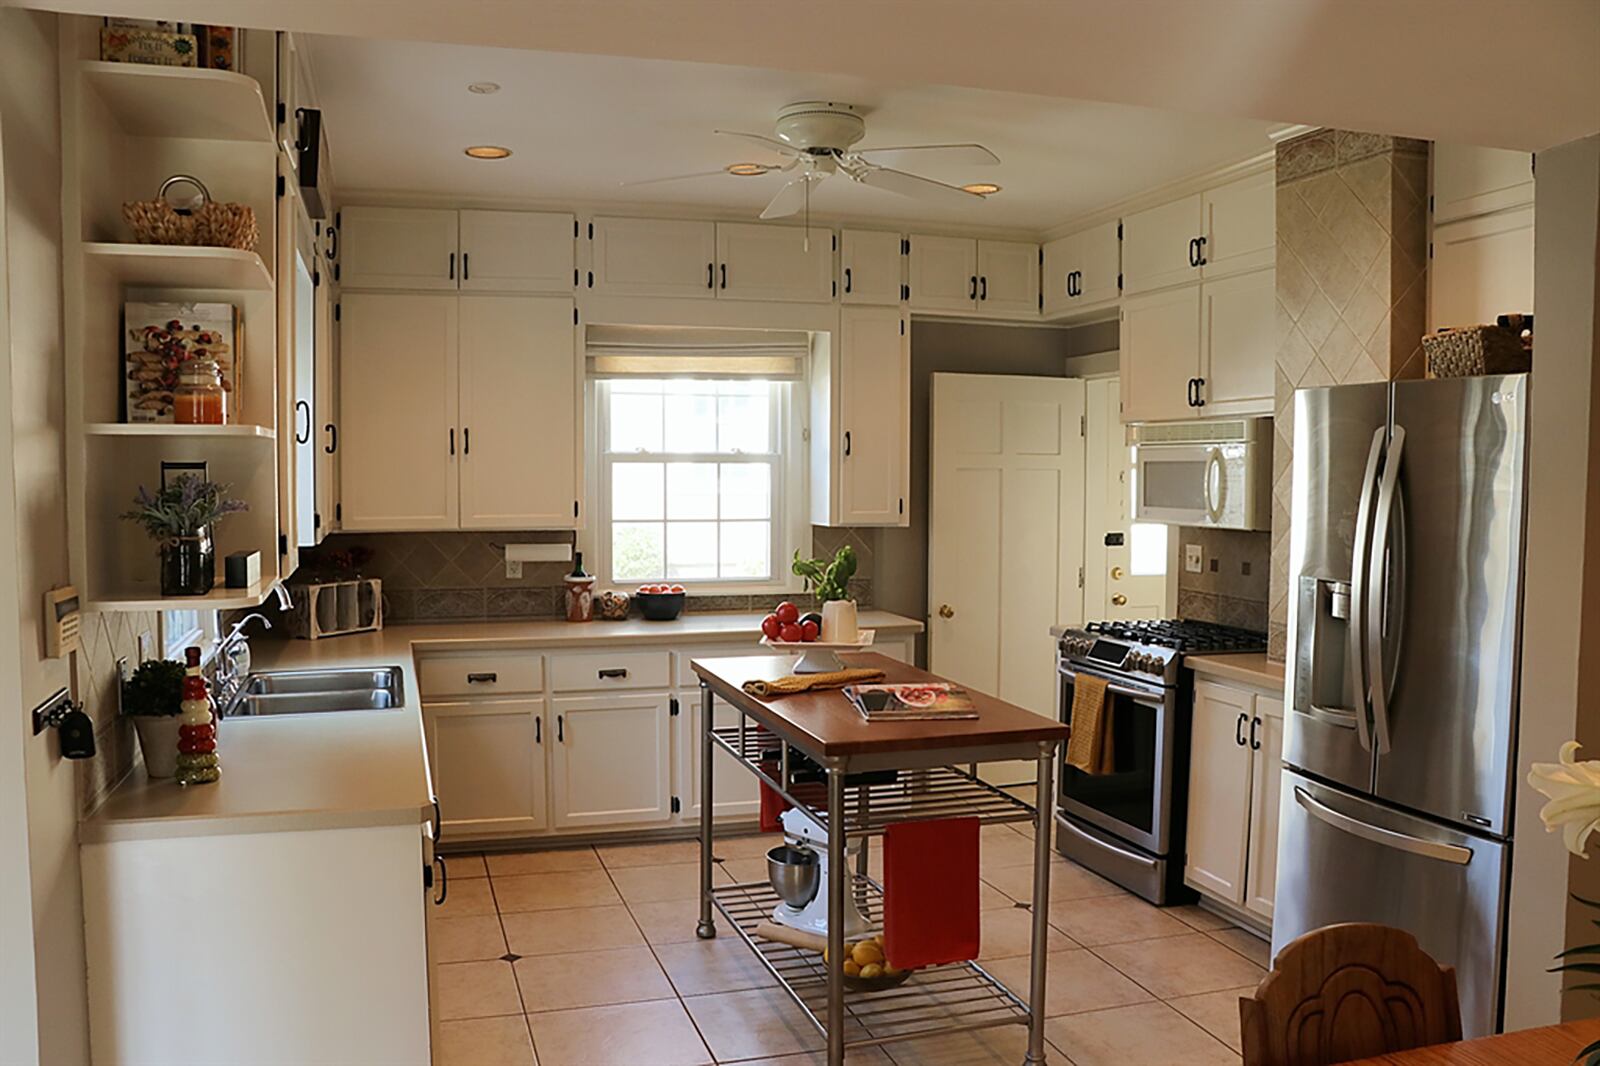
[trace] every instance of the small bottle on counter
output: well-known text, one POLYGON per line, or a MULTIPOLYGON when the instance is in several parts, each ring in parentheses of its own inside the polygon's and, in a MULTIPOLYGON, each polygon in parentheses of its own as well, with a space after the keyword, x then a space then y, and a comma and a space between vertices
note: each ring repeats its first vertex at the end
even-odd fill
POLYGON ((217 754, 215 709, 208 685, 201 668, 201 649, 192 645, 186 649, 186 673, 182 683, 179 722, 178 756, 176 762, 176 780, 179 785, 214 782, 220 779, 220 762, 217 754))
POLYGON ((588 622, 593 620, 593 590, 596 580, 593 576, 586 574, 583 568, 581 552, 574 552, 575 566, 573 573, 564 578, 566 597, 566 616, 568 622, 588 622))

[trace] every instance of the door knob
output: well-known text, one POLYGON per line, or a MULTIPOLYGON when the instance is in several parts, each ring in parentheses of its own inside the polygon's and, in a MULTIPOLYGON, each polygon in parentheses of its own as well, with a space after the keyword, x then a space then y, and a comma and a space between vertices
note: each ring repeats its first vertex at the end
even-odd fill
POLYGON ((1112 596, 1111 601, 1112 604, 1119 607, 1127 605, 1127 596, 1119 593, 1112 596))
POLYGON ((1119 566, 1113 566, 1110 571, 1110 577, 1114 580, 1120 580, 1124 575, 1124 570, 1119 566))
POLYGON ((949 604, 942 604, 938 611, 940 618, 949 619, 954 616, 954 610, 949 604))

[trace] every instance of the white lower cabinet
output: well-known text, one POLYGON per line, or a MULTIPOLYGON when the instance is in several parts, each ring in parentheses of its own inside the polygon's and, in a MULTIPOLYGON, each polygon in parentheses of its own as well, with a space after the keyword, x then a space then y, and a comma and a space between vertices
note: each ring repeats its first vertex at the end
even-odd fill
MULTIPOLYGON (((702 725, 701 692, 697 688, 680 692, 677 742, 680 779, 678 790, 683 799, 683 814, 697 819, 701 809, 702 725)), ((753 819, 759 815, 759 788, 757 779, 719 747, 714 753, 714 818, 753 819)), ((737 727, 739 713, 718 697, 715 702, 715 728, 737 727)))
POLYGON ((441 809, 441 841, 450 842, 465 835, 537 832, 546 828, 544 730, 545 706, 544 699, 488 699, 424 704, 424 716, 430 763, 441 809))
POLYGON ((552 820, 554 828, 596 827, 666 821, 671 818, 671 697, 659 692, 618 693, 602 696, 557 698, 551 702, 556 724, 555 742, 551 749, 552 820))
POLYGON ((1189 786, 1185 882, 1204 894, 1270 921, 1274 893, 1283 717, 1281 697, 1243 687, 1200 680, 1195 683, 1189 786))

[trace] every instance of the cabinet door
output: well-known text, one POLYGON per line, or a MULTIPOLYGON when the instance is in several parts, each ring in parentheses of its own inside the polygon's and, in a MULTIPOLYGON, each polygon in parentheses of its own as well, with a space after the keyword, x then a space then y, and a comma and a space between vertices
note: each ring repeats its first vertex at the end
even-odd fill
POLYGON ((1123 300, 1120 334, 1123 420, 1130 423, 1194 418, 1197 410, 1188 404, 1190 379, 1199 376, 1200 350, 1200 285, 1189 285, 1123 300))
POLYGON ((1202 197, 1204 223, 1201 273, 1204 278, 1218 278, 1275 265, 1276 244, 1275 229, 1276 218, 1274 173, 1270 169, 1206 191, 1202 197))
MULTIPOLYGON (((675 720, 679 729, 677 740, 681 778, 676 791, 685 798, 683 814, 686 818, 698 818, 701 804, 702 724, 700 692, 696 689, 682 691, 679 696, 680 714, 675 720)), ((720 747, 714 753, 714 818, 749 819, 760 814, 758 779, 720 747)), ((730 728, 738 725, 738 712, 718 697, 715 701, 715 724, 717 728, 730 728)))
POLYGON ((1191 243, 1202 234, 1202 213, 1201 196, 1198 194, 1126 216, 1123 220, 1122 267, 1125 296, 1159 289, 1197 279, 1200 271, 1193 257, 1194 249, 1191 243))
POLYGON ((969 312, 975 309, 977 290, 977 242, 972 239, 914 235, 910 239, 909 262, 909 303, 914 310, 969 312))
POLYGON ((533 292, 572 293, 574 286, 574 254, 575 220, 572 214, 473 210, 459 212, 460 288, 464 291, 533 292))
POLYGON ((1123 295, 1119 282, 1121 271, 1121 238, 1119 234, 1120 223, 1113 219, 1077 235, 1073 269, 1078 272, 1071 301, 1073 310, 1086 310, 1113 305, 1123 295))
POLYGON ((903 268, 902 239, 899 233, 845 229, 840 234, 840 294, 842 302, 862 304, 899 304, 902 297, 903 268))
POLYGON ((833 232, 790 225, 720 223, 716 224, 718 269, 717 298, 799 302, 827 302, 833 299, 833 232))
POLYGON ((1074 301, 1071 293, 1075 288, 1075 272, 1079 270, 1083 234, 1073 234, 1043 244, 1043 259, 1041 274, 1042 313, 1047 316, 1071 312, 1074 301))
POLYGON ((841 308, 839 372, 835 388, 838 399, 839 423, 837 439, 833 442, 839 486, 839 512, 835 522, 842 525, 906 525, 905 501, 908 494, 910 375, 909 345, 902 313, 896 308, 841 308))
POLYGON ((1278 696, 1256 695, 1252 752, 1249 850, 1244 904, 1247 908, 1270 921, 1273 913, 1277 852, 1283 728, 1283 702, 1278 696))
POLYGON ((347 289, 456 290, 458 283, 458 223, 456 211, 357 206, 341 208, 340 255, 342 285, 347 289))
POLYGON ((717 250, 717 227, 713 222, 598 217, 593 220, 592 268, 594 290, 601 295, 712 298, 715 294, 714 279, 717 250))
POLYGON ((1533 159, 1530 153, 1435 142, 1432 147, 1432 181, 1433 218, 1435 225, 1515 207, 1534 203, 1533 159))
POLYGON ((1274 406, 1274 354, 1275 269, 1265 269, 1216 281, 1208 280, 1201 284, 1201 331, 1200 396, 1205 402, 1201 415, 1273 414, 1274 406))
POLYGON ((458 380, 458 298, 454 295, 345 294, 341 299, 340 422, 339 462, 343 529, 365 531, 454 529, 458 524, 457 386, 458 380))
POLYGON ((460 518, 462 529, 523 529, 574 528, 579 491, 581 382, 570 296, 464 296, 460 298, 460 411, 461 447, 460 518))
POLYGON ((1243 902, 1250 812, 1250 749, 1245 745, 1254 708, 1254 696, 1246 691, 1207 682, 1195 683, 1189 787, 1185 883, 1232 903, 1243 902))
POLYGON ((977 242, 978 309, 981 313, 1033 317, 1039 313, 1040 248, 1037 244, 981 240, 977 242))
POLYGON ((335 336, 330 262, 324 255, 326 229, 319 226, 318 237, 321 244, 316 254, 324 259, 320 269, 321 283, 317 286, 314 313, 314 417, 313 432, 316 520, 318 542, 335 529, 335 457, 337 434, 334 379, 335 371, 334 347, 335 336))
POLYGON ((671 816, 670 698, 664 693, 617 693, 604 697, 555 699, 551 705, 556 717, 556 737, 552 750, 553 824, 556 828, 593 827, 667 821, 671 816))
POLYGON ((442 817, 442 841, 450 842, 487 834, 540 831, 546 828, 544 700, 534 699, 480 700, 425 704, 423 709, 430 766, 442 817))
POLYGON ((1432 244, 1433 258, 1430 264, 1428 326, 1430 330, 1494 322, 1499 314, 1532 312, 1533 304, 1534 207, 1529 206, 1434 227, 1432 244))

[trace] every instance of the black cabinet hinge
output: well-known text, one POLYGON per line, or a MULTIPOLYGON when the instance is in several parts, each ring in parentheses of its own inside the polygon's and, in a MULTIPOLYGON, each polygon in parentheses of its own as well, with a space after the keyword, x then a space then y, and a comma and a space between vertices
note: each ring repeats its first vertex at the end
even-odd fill
POLYGON ((1119 292, 1123 290, 1123 274, 1119 273, 1117 277, 1117 285, 1119 292))
POLYGON ((588 271, 587 274, 587 287, 591 289, 594 287, 594 275, 592 271, 588 271))
POLYGON ((1038 263, 1042 266, 1044 262, 1044 250, 1042 245, 1040 245, 1038 253, 1038 263))
POLYGON ((669 717, 677 717, 680 713, 680 703, 677 697, 672 697, 669 701, 669 717))
POLYGON ((336 322, 341 320, 342 307, 340 303, 335 303, 334 308, 334 318, 336 322))
POLYGON ((903 515, 905 512, 904 500, 903 497, 899 499, 899 513, 903 515))
POLYGON ((910 242, 909 238, 903 238, 901 244, 902 245, 901 250, 902 255, 909 255, 910 247, 910 242))
POLYGON ((339 263, 335 263, 333 267, 333 276, 335 281, 339 281, 341 277, 341 268, 339 263))
POLYGON ((314 512, 314 528, 320 530, 322 527, 322 520, 320 512, 314 512))
POLYGON ((1428 245, 1428 258, 1431 260, 1434 256, 1434 245, 1431 240, 1428 245))
POLYGON ((335 211, 335 228, 342 228, 342 211, 335 211))
POLYGON ((578 324, 579 320, 579 313, 578 309, 574 306, 573 313, 573 320, 574 324, 578 324))
POLYGON ((838 284, 836 280, 832 282, 832 294, 835 299, 838 295, 838 284))
POLYGON ((906 332, 906 323, 903 317, 900 321, 900 334, 904 336, 906 332))
POLYGON ((1117 228, 1117 236, 1119 240, 1123 238, 1123 223, 1119 221, 1117 228))
POLYGON ((1435 200, 1434 195, 1430 194, 1428 200, 1428 210, 1431 215, 1435 209, 1435 200))
POLYGON ((671 813, 677 814, 681 812, 681 802, 678 796, 671 797, 670 806, 671 813))
POLYGON ((335 503, 335 521, 342 521, 342 503, 335 503))
POLYGON ((280 557, 288 555, 288 539, 286 533, 280 532, 279 539, 279 547, 278 549, 280 557))
POLYGON ((286 188, 285 177, 282 175, 278 175, 276 181, 276 195, 280 198, 284 197, 286 193, 286 188))
POLYGON ((276 104, 276 119, 278 126, 284 124, 286 120, 286 106, 285 102, 280 100, 276 104))
POLYGON ((580 272, 576 267, 574 270, 574 286, 575 288, 580 286, 580 272))
POLYGON ((573 514, 574 518, 577 518, 579 514, 579 501, 575 499, 573 506, 573 514))
POLYGON ((574 239, 578 239, 580 235, 580 224, 576 217, 574 220, 574 239))
POLYGON ((911 289, 908 283, 902 286, 902 299, 908 301, 909 301, 911 289))
POLYGON ((592 221, 587 224, 587 238, 592 241, 594 237, 594 227, 592 221))
POLYGON ((321 283, 320 274, 320 270, 313 270, 313 283, 314 287, 319 287, 321 283))
POLYGON ((1040 311, 1043 312, 1043 305, 1044 301, 1042 291, 1038 296, 1038 306, 1040 311))

